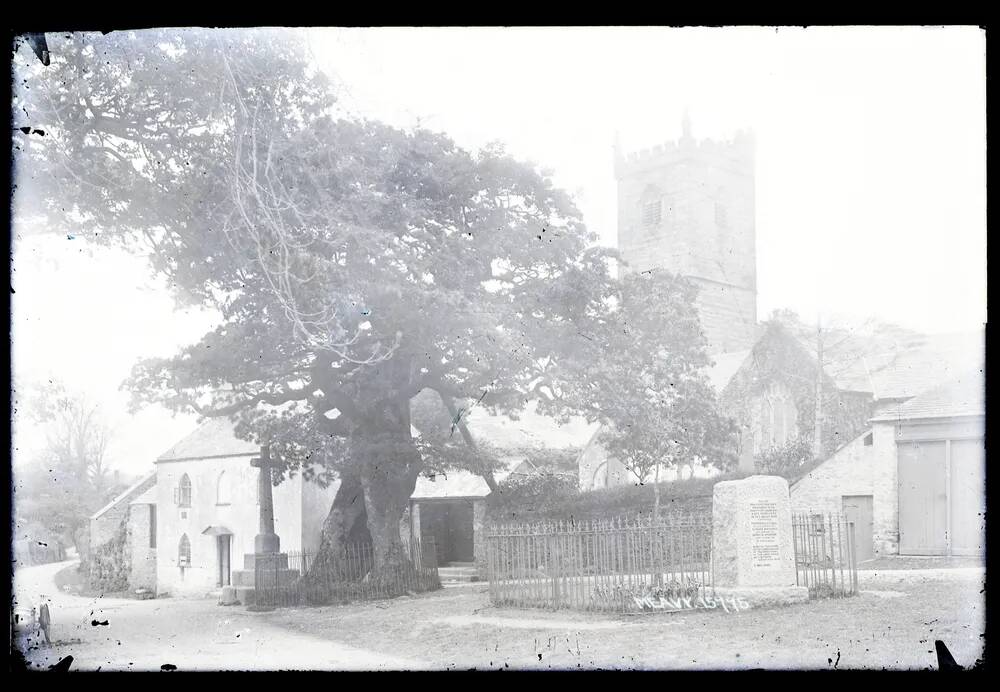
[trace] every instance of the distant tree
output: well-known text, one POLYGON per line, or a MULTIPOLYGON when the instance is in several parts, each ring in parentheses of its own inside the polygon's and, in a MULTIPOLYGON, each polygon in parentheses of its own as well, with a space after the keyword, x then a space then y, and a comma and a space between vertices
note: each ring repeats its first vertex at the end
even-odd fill
POLYGON ((37 426, 45 432, 46 444, 36 457, 19 466, 16 472, 15 515, 26 522, 37 522, 75 546, 81 554, 86 547, 83 541, 91 514, 109 501, 122 488, 115 483, 106 466, 106 452, 112 433, 99 408, 86 395, 69 393, 62 383, 50 380, 40 386, 19 388, 20 415, 24 424, 37 426))
POLYGON ((642 483, 654 481, 654 515, 659 515, 659 470, 699 462, 728 470, 736 461, 736 425, 718 411, 716 397, 705 372, 710 363, 694 302, 696 288, 689 281, 664 271, 625 275, 617 307, 602 331, 604 357, 587 370, 586 380, 597 418, 607 425, 600 439, 611 457, 618 459, 642 483))

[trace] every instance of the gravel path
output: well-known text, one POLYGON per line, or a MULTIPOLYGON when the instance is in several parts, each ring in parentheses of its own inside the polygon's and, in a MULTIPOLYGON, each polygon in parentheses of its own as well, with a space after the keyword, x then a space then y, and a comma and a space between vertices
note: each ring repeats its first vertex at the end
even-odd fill
POLYGON ((14 590, 18 602, 49 603, 53 623, 51 629, 52 649, 21 638, 22 650, 31 668, 45 669, 66 656, 73 655, 72 670, 160 670, 163 665, 176 666, 176 670, 383 670, 428 668, 421 660, 384 655, 271 625, 258 613, 252 613, 241 607, 222 607, 212 600, 157 599, 139 600, 80 597, 58 591, 53 576, 73 561, 22 568, 15 573, 14 590))

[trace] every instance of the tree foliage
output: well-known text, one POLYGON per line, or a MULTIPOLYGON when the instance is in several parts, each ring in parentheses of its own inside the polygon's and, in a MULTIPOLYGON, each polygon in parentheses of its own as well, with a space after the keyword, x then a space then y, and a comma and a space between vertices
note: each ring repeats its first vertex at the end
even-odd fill
POLYGON ((424 461, 411 432, 409 400, 426 388, 466 405, 474 399, 495 410, 521 406, 526 399, 541 398, 551 413, 566 414, 571 404, 558 396, 573 374, 565 364, 589 346, 576 324, 602 312, 612 283, 604 252, 587 248, 589 237, 570 198, 534 169, 511 158, 498 145, 477 153, 465 152, 443 135, 335 118, 331 91, 301 53, 281 36, 190 31, 164 31, 103 37, 75 35, 51 45, 52 64, 17 92, 16 107, 50 134, 21 148, 19 162, 41 211, 107 241, 147 248, 154 268, 168 277, 181 295, 218 307, 221 326, 174 357, 143 362, 129 382, 138 403, 154 401, 238 420, 239 435, 269 443, 286 472, 311 472, 312 463, 360 478, 378 560, 398 557, 397 520, 424 461))
POLYGON ((617 459, 634 474, 638 482, 658 481, 658 469, 672 468, 695 461, 726 470, 735 462, 735 425, 718 413, 715 393, 708 382, 706 370, 710 363, 694 303, 695 289, 687 280, 663 271, 654 272, 627 275, 622 283, 620 306, 611 316, 618 328, 607 330, 608 358, 592 364, 587 377, 592 405, 600 411, 599 417, 606 425, 600 440, 610 456, 617 459))

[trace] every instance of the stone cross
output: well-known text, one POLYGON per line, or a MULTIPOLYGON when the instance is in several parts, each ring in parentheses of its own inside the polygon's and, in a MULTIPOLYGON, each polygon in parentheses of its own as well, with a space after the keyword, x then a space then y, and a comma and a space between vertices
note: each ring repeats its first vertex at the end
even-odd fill
POLYGON ((251 466, 260 469, 259 480, 259 532, 255 537, 254 545, 256 554, 277 554, 280 549, 280 541, 274 530, 274 513, 272 493, 272 468, 269 451, 269 446, 265 445, 261 447, 260 457, 251 458, 251 466))

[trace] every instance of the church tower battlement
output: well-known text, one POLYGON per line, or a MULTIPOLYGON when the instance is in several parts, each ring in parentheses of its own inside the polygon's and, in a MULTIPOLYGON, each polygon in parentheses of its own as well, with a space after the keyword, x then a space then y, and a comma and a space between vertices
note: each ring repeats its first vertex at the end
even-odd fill
POLYGON ((615 173, 618 184, 618 248, 626 264, 625 271, 644 271, 658 267, 690 278, 700 290, 697 305, 711 354, 748 349, 753 343, 757 327, 756 292, 754 134, 740 131, 727 141, 694 140, 688 118, 685 114, 681 139, 625 156, 615 142, 615 173))

